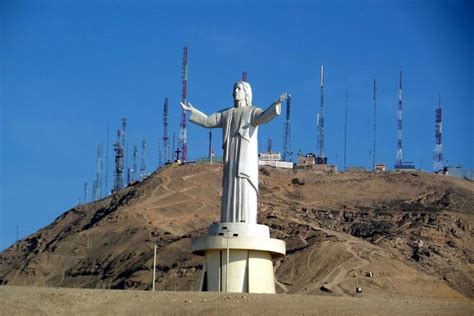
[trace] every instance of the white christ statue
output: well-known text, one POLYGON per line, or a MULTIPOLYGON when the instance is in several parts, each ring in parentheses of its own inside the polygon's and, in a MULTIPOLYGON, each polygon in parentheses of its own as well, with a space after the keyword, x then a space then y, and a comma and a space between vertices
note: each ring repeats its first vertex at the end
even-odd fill
POLYGON ((257 107, 252 106, 252 92, 251 87, 247 82, 237 81, 233 88, 234 107, 220 111, 208 116, 195 108, 190 103, 186 104, 181 103, 183 109, 191 112, 190 121, 207 128, 222 128, 223 141, 222 146, 224 152, 223 161, 223 169, 221 209, 221 222, 257 224, 258 167, 258 126, 272 120, 281 113, 281 104, 287 97, 286 93, 282 94, 278 100, 274 102, 264 111, 257 107))

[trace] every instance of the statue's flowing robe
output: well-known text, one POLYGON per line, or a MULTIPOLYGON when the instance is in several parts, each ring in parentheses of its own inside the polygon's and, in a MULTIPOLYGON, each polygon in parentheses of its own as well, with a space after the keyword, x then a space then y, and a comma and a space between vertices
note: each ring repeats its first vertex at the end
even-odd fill
POLYGON ((242 222, 256 224, 257 220, 258 171, 258 125, 266 123, 280 114, 281 110, 281 103, 274 103, 265 111, 253 106, 235 107, 220 111, 208 116, 193 107, 191 113, 190 120, 199 125, 209 128, 222 128, 223 142, 222 140, 224 172, 222 181, 221 222, 242 222))

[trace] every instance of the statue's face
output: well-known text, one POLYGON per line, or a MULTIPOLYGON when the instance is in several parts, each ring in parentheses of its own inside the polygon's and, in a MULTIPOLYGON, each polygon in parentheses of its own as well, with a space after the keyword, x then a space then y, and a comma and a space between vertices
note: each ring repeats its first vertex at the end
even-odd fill
MULTIPOLYGON (((245 100, 245 92, 242 84, 241 83, 237 83, 234 87, 233 96, 235 101, 238 101, 245 100)), ((245 106, 245 103, 243 103, 243 106, 245 106)), ((241 104, 240 102, 239 104, 241 104)))

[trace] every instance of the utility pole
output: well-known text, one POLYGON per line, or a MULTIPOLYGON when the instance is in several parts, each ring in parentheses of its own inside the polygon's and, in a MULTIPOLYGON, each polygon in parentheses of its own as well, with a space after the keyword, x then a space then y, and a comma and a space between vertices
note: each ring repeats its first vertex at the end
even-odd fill
POLYGON ((154 253, 153 270, 153 276, 152 289, 153 293, 155 291, 156 275, 156 263, 157 247, 156 243, 155 241, 154 248, 154 253))

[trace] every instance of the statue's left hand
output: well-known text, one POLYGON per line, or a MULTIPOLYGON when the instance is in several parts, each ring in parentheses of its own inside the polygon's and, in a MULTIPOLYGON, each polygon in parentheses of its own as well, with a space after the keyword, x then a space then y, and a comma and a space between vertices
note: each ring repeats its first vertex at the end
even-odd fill
POLYGON ((278 101, 276 102, 282 103, 287 99, 288 93, 284 92, 286 93, 282 93, 280 96, 278 101))

